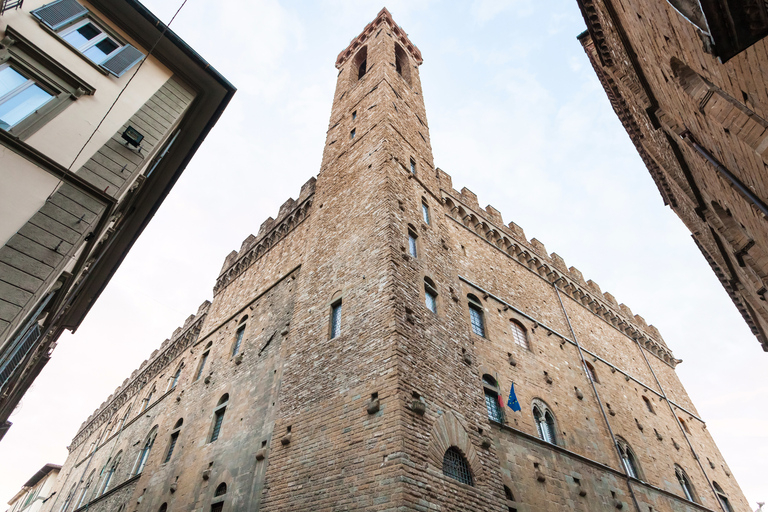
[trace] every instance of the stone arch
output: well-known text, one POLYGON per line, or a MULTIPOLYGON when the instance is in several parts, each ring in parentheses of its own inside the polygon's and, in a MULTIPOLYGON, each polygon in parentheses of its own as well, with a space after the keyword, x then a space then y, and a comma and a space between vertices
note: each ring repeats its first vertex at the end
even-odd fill
POLYGON ((466 429, 452 411, 445 411, 434 423, 431 431, 428 452, 428 462, 442 472, 443 459, 447 450, 452 447, 458 448, 466 458, 473 475, 477 479, 481 473, 482 468, 477 452, 470 439, 466 429))

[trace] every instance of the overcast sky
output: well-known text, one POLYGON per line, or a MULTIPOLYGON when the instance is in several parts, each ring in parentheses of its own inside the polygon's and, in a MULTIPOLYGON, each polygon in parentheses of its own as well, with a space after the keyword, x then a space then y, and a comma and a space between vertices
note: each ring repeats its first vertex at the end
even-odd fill
MULTIPOLYGON (((585 27, 574 0, 490 0, 464 1, 394 0, 386 5, 425 58, 420 70, 436 165, 452 175, 455 188, 467 187, 477 194, 481 205, 491 205, 553 251, 658 328, 677 357, 684 360, 677 371, 754 509, 756 501, 768 501, 768 360, 678 218, 666 206, 612 109, 576 37, 585 27)), ((0 444, 0 498, 5 502, 45 463, 64 464, 68 445, 82 423, 211 293, 224 259, 289 197, 297 197, 302 184, 318 172, 336 79, 335 58, 378 12, 383 3, 364 0, 285 1, 269 0, 188 1, 172 28, 240 90, 76 334, 63 334, 51 360, 10 420, 15 423, 0 444)), ((145 3, 163 20, 169 20, 182 0, 150 0, 145 3)))

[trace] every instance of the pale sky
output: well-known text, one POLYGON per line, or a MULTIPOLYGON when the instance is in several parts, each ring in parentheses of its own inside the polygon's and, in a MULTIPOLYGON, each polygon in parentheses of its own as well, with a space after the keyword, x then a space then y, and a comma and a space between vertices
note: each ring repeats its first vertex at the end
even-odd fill
MULTIPOLYGON (((675 356, 684 360, 677 371, 753 508, 756 501, 768 501, 768 360, 682 224, 662 199, 611 107, 576 37, 585 27, 575 0, 487 0, 465 1, 395 0, 385 4, 425 57, 420 71, 436 165, 451 175, 457 190, 465 186, 477 194, 481 205, 490 204, 545 245, 659 329, 675 356)), ((64 464, 68 445, 82 423, 211 293, 224 259, 289 197, 297 198, 301 185, 318 172, 336 79, 335 58, 379 11, 384 4, 365 0, 278 1, 274 0, 188 1, 172 28, 240 90, 76 334, 63 334, 51 360, 10 420, 15 423, 0 444, 0 498, 6 503, 44 463, 64 464)), ((163 20, 169 20, 182 0, 149 0, 145 4, 163 20)))

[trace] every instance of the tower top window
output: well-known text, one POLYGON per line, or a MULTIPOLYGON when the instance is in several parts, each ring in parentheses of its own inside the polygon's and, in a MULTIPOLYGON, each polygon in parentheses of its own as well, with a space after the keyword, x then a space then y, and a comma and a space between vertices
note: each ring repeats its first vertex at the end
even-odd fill
POLYGON ((356 74, 357 80, 361 80, 368 70, 367 63, 367 46, 363 46, 357 53, 353 61, 353 70, 356 74))
POLYGON ((395 67, 398 74, 405 80, 408 85, 411 85, 410 62, 407 54, 403 48, 399 44, 395 43, 395 67))

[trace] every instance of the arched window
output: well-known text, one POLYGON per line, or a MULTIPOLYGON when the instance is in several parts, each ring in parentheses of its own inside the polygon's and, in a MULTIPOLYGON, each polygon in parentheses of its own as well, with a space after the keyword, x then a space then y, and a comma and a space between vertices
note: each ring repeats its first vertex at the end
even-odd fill
POLYGON ((207 360, 209 356, 211 345, 212 347, 212 342, 209 342, 206 346, 204 351, 201 357, 197 373, 195 379, 195 381, 199 380, 203 373, 207 360))
POLYGON ((489 419, 503 424, 503 415, 499 400, 499 388, 497 382, 491 375, 486 374, 482 376, 485 402, 489 419))
POLYGON ((530 348, 525 328, 518 322, 514 320, 510 320, 510 328, 512 332, 514 342, 518 345, 526 349, 530 350, 530 348))
POLYGON ((167 503, 163 503, 160 507, 158 512, 167 512, 167 503))
POLYGON ((87 495, 93 480, 95 473, 94 469, 89 476, 81 493, 80 498, 75 508, 79 508, 86 503, 87 495))
POLYGON ((133 474, 136 475, 142 473, 147 462, 148 457, 152 448, 157 432, 157 427, 154 427, 148 436, 146 440, 143 445, 142 449, 136 462, 135 469, 133 474))
POLYGON ((425 293, 425 299, 426 305, 430 311, 437 314, 437 300, 438 294, 435 286, 433 281, 429 278, 425 277, 424 281, 425 293))
POLYGON ((675 464, 675 473, 678 481, 683 491, 685 498, 693 502, 697 502, 695 492, 689 478, 683 469, 679 466, 675 464))
POLYGON ((554 417, 549 408, 545 403, 538 399, 533 401, 533 415, 537 428, 539 436, 542 440, 552 444, 557 444, 556 427, 554 417))
POLYGON ((395 43, 395 65, 397 73, 402 76, 405 81, 410 85, 411 82, 410 67, 408 56, 404 50, 399 44, 395 43))
POLYGON ((590 381, 595 383, 599 383, 596 372, 594 367, 590 362, 586 361, 584 361, 584 366, 585 372, 587 376, 590 381))
POLYGON ((213 442, 217 440, 220 434, 221 429, 229 397, 228 394, 224 394, 220 399, 214 412, 213 426, 209 442, 213 442))
POLYGON ((733 512, 733 509, 730 503, 728 498, 723 490, 717 483, 717 482, 712 481, 718 499, 723 508, 727 512, 733 512))
POLYGON ((181 373, 183 366, 183 362, 178 366, 176 371, 169 382, 169 385, 167 391, 169 391, 175 388, 179 381, 181 373))
POLYGON ((463 453, 457 448, 453 446, 446 451, 443 460, 443 474, 460 482, 472 486, 473 484, 473 479, 469 465, 463 453))
POLYGON ((505 498, 509 501, 515 501, 514 496, 511 490, 508 486, 504 485, 505 498))
POLYGON ((151 402, 153 395, 155 391, 155 386, 153 385, 150 391, 146 397, 145 398, 142 407, 142 411, 146 410, 149 405, 151 402))
POLYGON ((342 305, 342 301, 343 300, 339 299, 331 305, 330 320, 330 339, 336 338, 340 333, 341 321, 342 305))
POLYGON ((247 316, 241 322, 236 331, 231 355, 234 356, 239 353, 246 326, 246 322, 247 316))
POLYGON ((477 336, 485 337, 485 328, 483 310, 480 300, 473 294, 468 294, 467 296, 472 330, 477 336))
POLYGON ((678 417, 678 419, 682 427, 686 433, 690 435, 691 433, 689 429, 687 424, 682 418, 678 417))
POLYGON ((363 46, 356 54, 353 63, 353 68, 356 72, 357 81, 359 80, 366 74, 367 70, 367 46, 363 46))
POLYGON ((71 488, 66 498, 59 511, 60 512, 65 512, 67 509, 69 505, 72 500, 73 495, 75 491, 76 484, 71 487, 71 488))
POLYGON ((226 483, 222 482, 217 487, 214 496, 216 497, 221 496, 227 493, 227 487, 226 483))
POLYGON ((408 227, 408 241, 409 253, 413 258, 417 258, 417 241, 418 235, 416 232, 416 228, 409 224, 408 227))
POLYGON ((118 452, 110 464, 110 461, 107 462, 108 468, 101 488, 100 495, 102 495, 107 492, 109 488, 113 478, 119 466, 122 456, 122 452, 118 452))
POLYGON ((166 456, 163 463, 169 462, 172 456, 173 452, 178 440, 180 433, 180 429, 183 424, 183 419, 179 419, 174 426, 170 436, 168 448, 166 452, 166 456))
POLYGON ((425 198, 422 198, 422 209, 423 219, 426 224, 429 225, 431 224, 430 216, 429 207, 425 198))
POLYGON ((645 404, 648 411, 654 414, 655 414, 655 411, 651 402, 646 396, 642 396, 642 398, 645 404))
POLYGON ((628 475, 632 477, 640 479, 640 473, 637 459, 633 451, 625 440, 617 436, 617 445, 623 464, 628 475))

